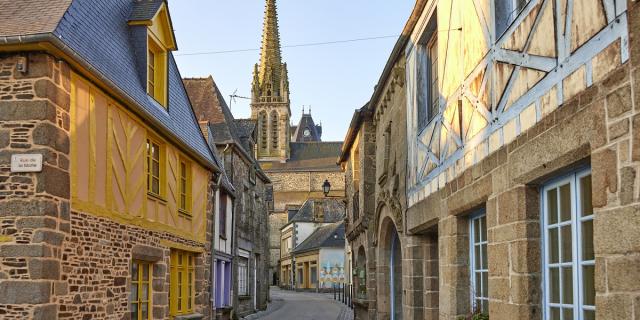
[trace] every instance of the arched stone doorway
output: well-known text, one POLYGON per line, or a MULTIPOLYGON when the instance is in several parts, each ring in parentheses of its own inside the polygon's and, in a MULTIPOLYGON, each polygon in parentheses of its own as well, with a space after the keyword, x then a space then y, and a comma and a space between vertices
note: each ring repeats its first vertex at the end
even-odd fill
POLYGON ((402 243, 393 220, 388 215, 385 217, 385 208, 382 208, 382 215, 383 219, 379 229, 378 282, 378 290, 377 294, 378 298, 378 310, 383 319, 398 320, 403 320, 403 307, 402 254, 402 243))

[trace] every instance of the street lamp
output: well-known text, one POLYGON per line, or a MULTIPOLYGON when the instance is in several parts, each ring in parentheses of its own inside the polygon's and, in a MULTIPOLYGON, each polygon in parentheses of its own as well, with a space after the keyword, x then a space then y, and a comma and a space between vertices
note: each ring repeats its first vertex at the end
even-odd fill
POLYGON ((323 183, 322 188, 323 192, 326 198, 329 194, 331 189, 331 185, 327 178, 323 183))

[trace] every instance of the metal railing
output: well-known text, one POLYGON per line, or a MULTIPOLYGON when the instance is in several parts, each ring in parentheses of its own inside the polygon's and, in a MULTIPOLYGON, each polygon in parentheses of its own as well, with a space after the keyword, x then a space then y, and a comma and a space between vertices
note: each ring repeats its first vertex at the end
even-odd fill
POLYGON ((354 289, 352 285, 343 284, 339 283, 333 285, 333 290, 334 300, 338 301, 346 305, 351 309, 353 309, 353 291, 354 289))

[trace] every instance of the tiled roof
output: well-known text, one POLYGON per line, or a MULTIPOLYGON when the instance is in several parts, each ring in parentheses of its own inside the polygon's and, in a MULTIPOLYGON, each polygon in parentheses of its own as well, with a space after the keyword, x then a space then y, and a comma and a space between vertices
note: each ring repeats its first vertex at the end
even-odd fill
POLYGON ((322 199, 307 199, 293 217, 288 222, 304 222, 327 223, 331 223, 341 221, 345 218, 345 209, 344 202, 341 200, 333 198, 324 198, 322 199), (322 219, 316 219, 315 214, 316 210, 322 210, 322 219))
POLYGON ((293 250, 294 253, 298 253, 307 251, 316 250, 323 248, 339 248, 345 246, 345 227, 344 222, 338 222, 330 224, 318 228, 307 238, 293 250))
POLYGON ((252 119, 235 119, 235 124, 237 131, 239 137, 244 138, 251 138, 256 127, 256 121, 252 119))
POLYGON ((261 164, 265 171, 303 171, 307 170, 312 171, 340 171, 341 169, 336 163, 341 152, 342 142, 292 142, 290 145, 290 158, 286 163, 278 162, 264 162, 261 164))
POLYGON ((188 78, 183 80, 185 86, 197 117, 199 121, 209 121, 213 129, 213 135, 216 144, 236 143, 241 144, 235 125, 234 118, 225 101, 212 76, 205 78, 188 78))
POLYGON ((133 0, 133 9, 129 17, 129 21, 142 21, 151 20, 155 15, 158 11, 165 0, 133 0))
POLYGON ((0 0, 0 36, 21 36, 53 32, 72 1, 73 0, 0 0))

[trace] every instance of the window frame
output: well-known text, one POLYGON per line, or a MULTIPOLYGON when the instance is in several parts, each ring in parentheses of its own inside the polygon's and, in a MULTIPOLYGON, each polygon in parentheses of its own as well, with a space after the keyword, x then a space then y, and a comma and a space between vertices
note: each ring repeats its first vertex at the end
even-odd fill
POLYGON ((227 201, 227 195, 224 193, 220 193, 219 200, 219 211, 218 226, 219 238, 226 240, 227 238, 227 233, 226 235, 227 230, 226 226, 227 220, 227 206, 228 208, 227 201))
POLYGON ((169 301, 170 307, 170 316, 190 314, 195 311, 195 272, 196 254, 192 252, 176 249, 172 249, 170 258, 171 262, 170 267, 170 297, 169 301))
POLYGON ((192 214, 192 173, 191 162, 185 158, 181 156, 179 159, 178 164, 178 203, 177 207, 179 212, 190 217, 192 214), (183 196, 184 196, 185 203, 183 207, 182 200, 183 196), (185 171, 183 177, 183 165, 185 171))
POLYGON ((415 53, 416 65, 416 121, 415 121, 418 133, 421 134, 433 121, 440 112, 439 81, 438 67, 437 62, 439 60, 438 37, 437 8, 435 8, 432 15, 429 19, 426 27, 422 34, 417 46, 415 53), (431 59, 431 48, 435 46, 436 56, 436 67, 435 74, 433 71, 433 59, 431 59), (434 73, 438 91, 436 99, 434 99, 433 87, 434 73))
POLYGON ((489 285, 488 276, 489 272, 488 261, 488 234, 486 210, 483 209, 469 216, 469 257, 470 287, 471 291, 470 294, 472 310, 474 312, 479 311, 484 314, 489 314, 489 285), (475 224, 479 222, 482 229, 482 223, 484 223, 484 239, 481 233, 480 242, 475 242, 475 224), (476 268, 476 255, 475 250, 476 246, 480 246, 480 269, 476 268), (476 284, 478 280, 477 273, 481 273, 480 281, 481 293, 477 295, 476 284), (486 260, 487 264, 486 266, 481 266, 484 261, 482 254, 482 246, 485 245, 485 253, 487 256, 486 260), (482 304, 478 309, 477 300, 481 300, 486 303, 486 311, 482 304), (487 283, 485 283, 482 274, 486 274, 487 283), (486 292, 486 296, 483 295, 483 291, 486 292))
POLYGON ((147 33, 147 80, 146 91, 148 95, 165 108, 167 108, 168 94, 168 68, 167 49, 162 45, 160 40, 149 30, 147 33), (150 75, 148 71, 151 65, 153 65, 154 74, 153 81, 153 93, 150 89, 150 75), (152 51, 154 55, 154 59, 151 59, 150 54, 152 51))
POLYGON ((147 145, 146 160, 145 165, 147 181, 147 194, 154 197, 164 200, 165 190, 165 179, 164 168, 165 170, 164 144, 161 143, 159 139, 151 136, 147 136, 146 141, 147 145), (155 161, 152 156, 152 148, 149 147, 153 145, 157 146, 158 150, 158 160, 157 158, 158 168, 159 172, 157 177, 152 174, 152 170, 151 161, 155 161), (152 191, 153 183, 153 179, 158 179, 158 192, 152 191))
POLYGON ((526 7, 532 0, 508 0, 508 4, 510 5, 510 12, 507 13, 510 15, 506 17, 506 21, 504 24, 504 29, 499 32, 497 23, 498 21, 498 8, 494 5, 493 24, 493 28, 495 35, 495 42, 497 43, 506 33, 518 17, 526 7), (524 2, 520 8, 516 8, 520 5, 519 2, 524 2))
POLYGON ((574 316, 568 320, 583 319, 584 310, 593 311, 595 316, 595 254, 592 260, 584 260, 583 253, 584 238, 582 232, 584 222, 592 221, 591 245, 593 251, 593 227, 594 215, 592 205, 590 216, 579 215, 583 211, 581 189, 582 183, 581 179, 592 175, 591 168, 577 170, 546 183, 540 188, 541 194, 541 228, 543 244, 542 248, 543 260, 542 284, 543 294, 543 319, 551 319, 551 307, 559 308, 560 319, 567 320, 563 314, 565 309, 571 309, 574 316), (584 305, 584 265, 593 267, 594 277, 593 282, 594 288, 594 305, 584 305), (560 188, 569 184, 571 216, 569 220, 561 221, 560 194, 560 188), (563 303, 563 269, 571 266, 572 278, 572 303, 563 303), (570 226, 571 232, 571 260, 563 263, 562 250, 562 228, 566 226, 570 226), (556 190, 557 211, 556 222, 550 224, 548 220, 548 191, 556 190), (551 292, 550 269, 559 268, 558 298, 560 302, 556 303, 550 301, 551 292), (550 242, 548 232, 553 228, 557 229, 558 245, 557 251, 558 261, 554 263, 550 262, 551 251, 549 247, 550 242))
POLYGON ((249 258, 240 256, 238 258, 238 296, 245 297, 249 296, 249 258))
MULTIPOLYGON (((130 312, 132 313, 133 304, 137 304, 136 311, 137 315, 135 319, 131 320, 152 320, 153 306, 152 280, 153 280, 152 270, 153 263, 146 261, 136 260, 132 260, 131 267, 131 280, 129 300, 129 304, 130 312), (145 284, 147 285, 147 301, 140 300, 142 290, 145 284), (142 305, 146 303, 147 305, 147 315, 146 319, 142 317, 142 305), (136 291, 137 299, 133 301, 133 294, 132 290, 133 286, 136 286, 136 291), (147 280, 145 281, 143 276, 144 274, 143 266, 147 269, 147 280), (134 269, 137 274, 137 281, 134 277, 134 269), (135 269, 134 266, 138 266, 135 269)), ((131 314, 132 318, 133 314, 131 314)))

